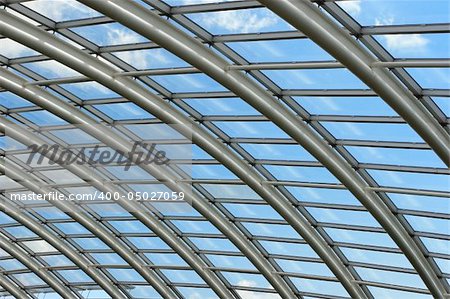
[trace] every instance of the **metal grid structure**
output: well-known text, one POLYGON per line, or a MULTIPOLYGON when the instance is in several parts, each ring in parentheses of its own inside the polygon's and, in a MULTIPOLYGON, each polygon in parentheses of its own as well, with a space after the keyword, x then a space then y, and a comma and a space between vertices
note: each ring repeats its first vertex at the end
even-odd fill
MULTIPOLYGON (((161 0, 0 0, 0 108, 1 148, 0 291, 3 298, 447 298, 450 290, 449 238, 450 157, 449 102, 450 5, 446 0, 406 1, 335 0, 263 0, 259 1, 161 0), (74 151, 98 145, 128 153, 134 141, 143 141, 162 124, 175 124, 179 135, 192 139, 193 158, 171 160, 170 172, 152 165, 135 165, 129 173, 119 173, 113 165, 32 165, 25 163, 29 145, 56 143, 74 151), (71 202, 63 201, 22 203, 9 200, 12 193, 31 192, 44 194, 56 190, 65 195, 96 191, 121 193, 158 188, 186 192, 189 200, 177 203, 120 201, 71 202), (83 135, 74 134, 72 124, 82 124, 83 135), (191 164, 190 176, 181 170, 191 164)), ((183 143, 184 139, 157 139, 163 145, 183 143)))

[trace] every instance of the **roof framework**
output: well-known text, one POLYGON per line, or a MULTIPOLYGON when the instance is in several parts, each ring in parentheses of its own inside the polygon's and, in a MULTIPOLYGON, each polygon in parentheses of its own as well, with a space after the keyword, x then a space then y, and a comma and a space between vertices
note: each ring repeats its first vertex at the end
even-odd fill
MULTIPOLYGON (((115 149, 130 150, 129 140, 143 140, 133 128, 141 126, 151 128, 163 123, 181 124, 179 131, 209 155, 191 160, 174 160, 171 169, 178 173, 188 163, 195 169, 224 167, 234 174, 234 178, 222 172, 212 177, 196 175, 179 180, 153 165, 141 167, 151 175, 163 173, 163 180, 122 178, 106 166, 86 167, 51 165, 29 166, 22 159, 30 150, 5 147, 2 151, 12 163, 2 171, 20 186, 7 182, 1 208, 12 220, 0 223, 1 244, 15 244, 0 258, 2 292, 18 298, 37 298, 42 293, 58 293, 64 297, 90 298, 93 291, 116 298, 147 298, 154 295, 169 298, 187 298, 210 291, 222 298, 250 298, 258 296, 325 298, 382 298, 391 294, 446 297, 450 275, 442 265, 450 255, 432 245, 448 241, 448 232, 438 228, 449 221, 448 210, 440 210, 437 200, 446 201, 449 196, 448 186, 436 184, 390 184, 380 176, 395 172, 399 176, 431 177, 440 182, 448 177, 448 113, 436 104, 435 97, 449 97, 449 89, 421 87, 405 68, 431 69, 449 67, 448 57, 416 58, 394 57, 374 36, 390 34, 448 34, 448 24, 362 26, 341 8, 341 1, 319 1, 321 11, 306 1, 297 2, 313 12, 303 19, 298 10, 264 1, 240 1, 172 6, 161 1, 145 0, 139 3, 80 1, 98 11, 95 17, 57 21, 40 14, 29 1, 3 1, 8 12, 1 11, 1 34, 35 50, 34 54, 11 57, 0 55, 0 62, 10 69, 1 69, 0 111, 3 127, 19 131, 15 139, 25 145, 50 140, 75 150, 85 146, 105 145, 115 149), (182 191, 185 183, 192 186, 192 207, 198 212, 161 210, 158 204, 114 203, 134 212, 109 214, 94 207, 109 207, 104 203, 80 203, 78 212, 55 217, 38 212, 47 209, 66 210, 61 204, 38 203, 20 206, 18 213, 6 196, 14 192, 48 192, 53 189, 68 195, 73 190, 96 187, 100 191, 126 194, 139 185, 148 187, 162 183, 171 190, 182 191), (333 55, 338 61, 254 61, 232 43, 295 41, 311 40, 327 50, 332 43, 323 42, 324 34, 316 34, 327 26, 333 26, 343 36, 335 41, 366 48, 360 53, 377 61, 360 59, 377 75, 377 87, 366 80, 374 80, 359 72, 354 60, 333 55), (291 30, 269 32, 213 34, 197 15, 258 10, 269 12, 261 2, 306 34, 291 30), (347 70, 360 76, 370 89, 311 89, 282 87, 271 71, 347 70), (372 98, 378 94, 400 114, 333 114, 309 111, 298 97, 357 97, 372 98), (326 124, 412 126, 423 138, 392 140, 340 137, 326 124), (101 45, 76 29, 115 24, 120 23, 149 39, 138 42, 101 45), (415 152, 437 155, 430 164, 372 160, 358 156, 356 149, 415 152), (46 111, 70 123, 88 124, 86 131, 97 141, 68 143, 59 133, 71 129, 67 124, 43 124, 27 115, 46 111), (142 68, 129 62, 133 52, 160 51, 162 46, 186 62, 175 66, 142 68), (223 87, 194 91, 169 84, 169 78, 205 74, 223 87), (236 97, 257 109, 248 113, 205 110, 194 101, 232 102, 236 97), (279 148, 301 149, 315 158, 294 159, 255 152, 259 146, 279 148), (90 84, 95 80, 117 95, 87 99, 71 86, 90 84), (133 103, 150 113, 147 117, 121 118, 103 107, 133 103), (235 134, 231 128, 240 123, 261 126, 274 125, 288 134, 235 134), (34 65, 58 61, 80 74, 49 76, 34 65), (65 183, 47 176, 67 169, 83 180, 65 183), (9 90, 32 105, 11 105, 1 99, 9 90), (44 239, 58 250, 37 251, 27 245, 44 239), (431 200, 430 208, 402 205, 401 197, 416 201, 431 200), (126 222, 144 224, 149 230, 121 231, 126 222), (151 238, 169 246, 146 247, 139 238, 151 238), (50 257, 66 256, 71 264, 49 265, 50 257), (100 239, 108 246, 85 247, 80 241, 100 239), (227 197, 226 190, 244 190, 249 187, 257 197, 246 192, 227 197), (178 256, 184 261, 165 263, 156 257, 178 256), (60 227, 78 224, 88 229, 68 232, 60 227), (90 279, 73 280, 69 273, 84 272, 90 279), (320 171, 326 169, 337 179, 323 181, 320 171), (318 175, 297 179, 295 169, 318 175), (348 190, 360 201, 338 199, 348 190), (35 27, 7 12, 33 19, 35 27), (300 190, 324 194, 320 201, 300 190), (368 275, 367 271, 386 274, 387 280, 368 275), (309 21, 322 26, 309 31, 304 27, 309 21), (23 268, 6 268, 14 261, 23 263, 23 268), (28 228, 33 234, 16 234, 22 227, 28 228), (184 35, 168 19, 194 36, 184 35), (22 183, 25 176, 40 184, 22 183), (10 120, 23 125, 27 129, 17 129, 10 120), (210 245, 230 240, 234 245, 210 245), (383 93, 390 86, 395 97, 383 93), (405 256, 411 262, 393 262, 405 256), (232 264, 247 259, 248 265, 232 264), (338 232, 360 236, 354 239, 338 232), (107 185, 96 177, 107 177, 107 185), (54 37, 36 27, 55 33, 54 37), (357 39, 342 37, 349 33, 357 39), (202 229, 189 231, 191 225, 202 229), (287 261, 298 266, 288 268, 287 261), (210 222, 216 231, 208 228, 210 222)), ((178 144, 181 140, 157 140, 162 145, 178 144)))

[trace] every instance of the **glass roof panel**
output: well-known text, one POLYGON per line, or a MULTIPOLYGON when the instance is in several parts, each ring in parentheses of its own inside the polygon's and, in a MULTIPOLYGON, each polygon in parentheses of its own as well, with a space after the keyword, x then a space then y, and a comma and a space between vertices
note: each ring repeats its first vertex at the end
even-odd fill
POLYGON ((82 283, 93 282, 92 278, 89 277, 86 273, 81 270, 61 270, 56 272, 60 274, 60 275, 70 283, 82 283))
POLYGON ((347 115, 382 116, 395 116, 398 114, 381 99, 377 97, 294 97, 295 100, 311 114, 324 115, 347 115))
POLYGON ((331 183, 338 183, 337 179, 325 168, 321 167, 307 167, 285 166, 277 166, 267 165, 266 168, 274 175, 276 179, 280 180, 293 181, 308 182, 331 183))
POLYGON ((91 81, 89 82, 85 82, 65 84, 61 84, 61 87, 72 93, 79 98, 83 100, 97 99, 102 98, 109 98, 120 97, 115 93, 110 90, 97 82, 91 81))
POLYGON ((433 97, 433 99, 436 104, 447 117, 448 118, 450 118, 450 100, 447 98, 437 97, 433 97))
POLYGON ((184 74, 182 75, 173 75, 155 76, 151 76, 151 80, 152 79, 164 87, 172 92, 200 92, 225 91, 224 87, 209 77, 203 74, 184 74))
POLYGON ((183 100, 188 104, 203 115, 259 115, 261 114, 251 106, 244 101, 238 98, 218 98, 214 99, 189 99, 183 100))
POLYGON ((273 144, 240 144, 245 150, 251 154, 254 158, 259 159, 284 160, 316 161, 316 159, 308 152, 303 148, 297 145, 273 144))
POLYGON ((284 132, 275 125, 269 122, 252 122, 234 121, 232 122, 214 122, 219 128, 225 132, 228 136, 233 137, 261 138, 284 138, 288 137, 284 132))
POLYGON ((287 242, 265 241, 260 241, 260 244, 271 254, 287 255, 294 256, 300 256, 307 257, 316 258, 318 257, 315 251, 307 244, 291 243, 287 242))
POLYGON ((37 276, 36 274, 32 273, 24 273, 20 274, 17 274, 11 275, 24 286, 32 286, 45 285, 44 281, 37 276))
POLYGON ((411 225, 416 231, 420 231, 429 232, 447 235, 450 235, 450 221, 447 219, 442 219, 426 217, 417 216, 409 215, 405 215, 405 217, 411 225))
POLYGON ((354 211, 334 209, 312 208, 307 208, 307 209, 317 221, 322 222, 332 223, 353 225, 362 226, 379 227, 380 226, 376 220, 367 212, 354 211))
POLYGON ((381 252, 369 250, 365 250, 350 248, 340 247, 341 251, 342 251, 349 261, 371 264, 374 264, 375 261, 377 265, 384 265, 388 266, 404 268, 413 269, 413 267, 408 260, 404 255, 400 254, 385 252, 381 252))
POLYGON ((401 124, 368 123, 344 122, 321 122, 324 127, 333 134, 336 138, 341 139, 368 140, 407 142, 423 142, 421 138, 407 125, 401 124))
POLYGON ((365 268, 355 267, 355 269, 361 277, 363 279, 368 281, 379 282, 390 284, 394 284, 403 286, 407 286, 421 288, 426 288, 419 276, 414 274, 404 273, 374 269, 369 269, 365 268))
POLYGON ((373 176, 380 185, 385 186, 407 188, 422 189, 442 191, 449 191, 450 181, 450 175, 437 174, 415 173, 411 173, 395 171, 369 170, 367 171, 373 176))
POLYGON ((238 250, 232 242, 226 239, 222 239, 202 238, 196 238, 192 237, 190 238, 189 238, 195 245, 197 247, 201 250, 216 250, 232 252, 237 252, 238 250))
POLYGON ((448 213, 450 210, 450 199, 440 197, 422 196, 403 194, 399 194, 389 193, 390 199, 394 202, 397 207, 401 209, 421 211, 426 211, 440 213, 448 213))
POLYGON ((228 211, 230 211, 235 217, 256 218, 261 218, 263 217, 267 219, 283 219, 274 209, 267 205, 263 205, 241 204, 224 204, 228 211))
POLYGON ((433 297, 432 296, 424 294, 414 293, 402 291, 391 289, 386 288, 372 287, 370 286, 368 287, 372 294, 377 298, 411 298, 411 296, 414 296, 414 298, 421 299, 430 299, 433 297))
POLYGON ((244 257, 229 256, 223 255, 207 255, 208 260, 211 261, 214 266, 222 268, 235 268, 251 270, 256 270, 255 266, 246 258, 244 257))
POLYGON ((99 110, 103 113, 115 120, 136 119, 142 119, 155 118, 151 114, 147 112, 138 106, 132 103, 126 102, 128 103, 115 103, 100 105, 94 105, 95 108, 99 110))
POLYGON ((351 231, 343 229, 325 228, 325 230, 335 242, 343 242, 357 244, 369 245, 389 247, 393 248, 397 248, 397 246, 391 238, 385 233, 377 233, 353 230, 351 231))
POLYGON ((294 187, 286 187, 300 202, 313 202, 322 203, 339 204, 356 205, 360 205, 360 202, 347 190, 320 188, 294 187))
POLYGON ((425 237, 420 237, 420 239, 425 245, 430 252, 438 253, 447 254, 450 252, 450 241, 448 240, 440 239, 425 237))
POLYGON ((28 120, 37 125, 44 126, 63 125, 68 123, 66 122, 57 116, 45 110, 40 110, 38 111, 25 112, 21 113, 21 115, 28 120))
POLYGON ((250 62, 254 63, 263 62, 286 62, 309 61, 334 60, 330 55, 308 39, 294 39, 290 40, 280 40, 258 41, 244 42, 228 43, 227 45, 250 62))
POLYGON ((93 249, 109 249, 109 246, 108 246, 99 239, 97 238, 72 238, 72 240, 82 248, 86 250, 93 249))
POLYGON ((10 92, 8 92, 2 91, 4 92, 0 92, 0 105, 1 105, 9 109, 21 107, 24 107, 33 106, 33 104, 26 100, 10 92))
POLYGON ((442 160, 438 158, 434 152, 430 150, 399 149, 392 148, 347 146, 346 148, 359 162, 364 163, 389 164, 392 165, 418 166, 425 167, 446 167, 442 160))
POLYGON ((167 51, 163 49, 152 49, 138 50, 126 51, 114 52, 113 54, 125 62, 137 69, 144 69, 167 68, 184 67, 189 65, 181 59, 167 51))
POLYGON ((41 76, 47 79, 55 79, 61 77, 61 76, 66 77, 77 76, 81 76, 78 72, 54 60, 46 60, 48 61, 43 61, 27 63, 22 65, 29 69, 41 76))
POLYGON ((0 267, 7 271, 25 269, 28 268, 18 261, 14 259, 9 259, 5 260, 5 259, 0 261, 0 267))
POLYGON ((292 277, 291 280, 298 288, 305 292, 328 295, 331 296, 341 296, 348 297, 349 295, 345 290, 340 283, 336 282, 328 281, 315 280, 311 279, 301 278, 292 277))
POLYGON ((188 17, 211 33, 215 35, 219 34, 236 33, 271 32, 292 30, 291 26, 269 10, 262 8, 254 8, 256 9, 234 10, 203 13, 189 14, 186 16, 188 17))
POLYGON ((299 237, 298 233, 289 225, 274 224, 258 223, 242 223, 248 231, 254 235, 261 236, 276 237, 293 238, 298 239, 299 237))
POLYGON ((414 68, 408 68, 407 70, 414 78, 423 88, 440 89, 449 89, 450 81, 450 70, 442 68, 430 68, 426 69, 414 68))
POLYGON ((355 76, 347 70, 343 69, 328 69, 314 70, 311 69, 307 70, 272 70, 262 71, 279 86, 284 89, 367 89, 367 86, 363 83, 355 76))
POLYGON ((161 270, 161 271, 171 282, 176 283, 204 283, 203 279, 194 271, 186 270, 161 270))
POLYGON ((73 20, 86 18, 90 18, 102 15, 94 10, 76 1, 72 0, 66 0, 62 1, 58 0, 39 0, 37 1, 29 1, 24 3, 25 6, 39 13, 52 20, 57 22, 73 20))
POLYGON ((132 44, 145 42, 149 41, 147 39, 124 26, 118 23, 110 23, 108 24, 104 24, 72 28, 71 30, 78 34, 82 37, 100 46, 118 45, 127 44, 132 44))
POLYGON ((390 35, 382 35, 376 36, 377 41, 381 43, 395 58, 450 58, 450 37, 446 34, 392 34, 390 35))
POLYGON ((27 56, 34 56, 39 54, 39 53, 15 41, 11 39, 6 38, 2 38, 0 41, 2 45, 2 47, 0 47, 0 55, 2 55, 10 59, 22 57, 27 56))
POLYGON ((317 263, 298 261, 284 260, 280 259, 276 259, 277 264, 286 272, 300 273, 303 274, 316 275, 334 277, 334 275, 325 264, 321 263, 317 263))
POLYGON ((117 269, 112 268, 108 269, 108 271, 117 281, 122 282, 145 282, 144 278, 135 270, 133 269, 117 269))
POLYGON ((405 1, 401 0, 352 0, 348 1, 339 2, 339 5, 345 9, 348 13, 363 25, 382 25, 405 24, 445 23, 450 22, 450 18, 448 13, 449 5, 446 0, 430 0, 425 2, 421 1, 412 1, 405 5, 405 1))

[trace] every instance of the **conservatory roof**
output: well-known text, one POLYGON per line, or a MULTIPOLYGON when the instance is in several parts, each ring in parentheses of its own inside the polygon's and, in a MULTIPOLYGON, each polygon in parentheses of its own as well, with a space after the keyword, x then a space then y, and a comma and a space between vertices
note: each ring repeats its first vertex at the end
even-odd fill
POLYGON ((176 0, 0 0, 0 298, 271 298, 447 298, 450 290, 450 234, 449 230, 450 164, 450 3, 445 0, 262 0, 258 1, 176 0), (112 157, 123 152, 127 166, 113 159, 101 161, 101 156, 112 157), (150 153, 156 159, 143 163, 138 154, 150 153), (54 194, 59 199, 41 200, 37 197, 54 194), (156 160, 158 152, 167 155, 163 164, 156 160), (75 160, 62 162, 64 155, 72 155, 75 160))

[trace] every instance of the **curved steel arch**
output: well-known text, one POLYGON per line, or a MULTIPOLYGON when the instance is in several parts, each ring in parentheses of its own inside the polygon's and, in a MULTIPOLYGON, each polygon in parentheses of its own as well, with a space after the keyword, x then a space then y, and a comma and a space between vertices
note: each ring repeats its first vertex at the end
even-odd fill
POLYGON ((13 298, 24 299, 29 299, 30 297, 29 295, 16 284, 12 281, 6 276, 4 274, 0 273, 0 285, 11 295, 15 297, 13 298))
MULTIPOLYGON (((160 45, 211 77, 250 104, 283 130, 307 150, 344 184, 377 220, 396 243, 410 261, 434 296, 440 298, 446 295, 446 290, 440 282, 432 267, 421 252, 418 246, 405 228, 379 196, 371 190, 369 186, 346 161, 321 139, 303 122, 296 117, 292 112, 275 100, 271 95, 242 73, 234 70, 229 70, 227 62, 202 44, 157 15, 134 2, 116 1, 99 2, 94 0, 78 0, 82 3, 114 19, 160 45)), ((431 136, 443 136, 443 138, 431 138, 438 154, 444 160, 449 158, 450 144, 445 144, 448 139, 447 134, 441 134, 443 130, 435 128, 430 130, 425 121, 421 121, 421 128, 431 136)), ((274 1, 270 0, 268 5, 273 6, 275 11, 279 9, 291 15, 294 21, 296 17, 297 9, 288 5, 286 1, 274 1)), ((427 111, 422 111, 421 118, 427 119, 431 116, 432 124, 437 122, 427 111)), ((351 291, 355 291, 353 282, 345 282, 351 291)), ((411 107, 406 104, 403 107, 409 112, 411 107)), ((309 9, 314 5, 308 2, 309 9)), ((295 3, 306 3, 305 1, 295 3)), ((444 162, 448 165, 448 160, 444 162)), ((294 227, 293 222, 289 221, 294 227)))
MULTIPOLYGON (((127 297, 121 293, 121 291, 109 281, 108 277, 106 276, 96 268, 91 267, 91 263, 85 258, 69 247, 59 238, 48 230, 43 228, 41 224, 31 217, 18 210, 17 207, 6 201, 0 200, 0 208, 3 212, 23 225, 42 238, 62 253, 89 276, 107 293, 113 298, 127 299, 127 297)), ((12 175, 13 171, 8 175, 14 180, 22 180, 22 176, 16 177, 12 175)), ((5 173, 4 163, 0 163, 0 172, 5 173)), ((28 185, 27 188, 39 192, 39 189, 33 189, 33 185, 28 185)))
MULTIPOLYGON (((0 68, 0 84, 9 90, 53 112, 70 123, 74 123, 83 124, 82 129, 91 128, 87 132, 112 148, 118 149, 127 154, 132 151, 132 145, 105 127, 92 125, 92 121, 89 117, 73 107, 61 101, 54 96, 46 92, 38 87, 29 85, 24 87, 26 81, 6 70, 0 68)), ((195 269, 218 293, 222 298, 229 298, 231 295, 221 281, 210 270, 206 269, 202 261, 193 254, 191 248, 181 245, 180 240, 174 236, 172 232, 162 228, 158 220, 136 208, 131 206, 132 202, 126 201, 120 202, 127 205, 127 210, 131 211, 134 216, 157 234, 195 269)), ((248 255, 253 255, 252 259, 259 259, 256 263, 265 264, 267 274, 273 276, 276 271, 270 269, 271 265, 267 262, 259 252, 244 236, 239 236, 241 244, 235 245, 248 255), (242 249, 245 245, 248 249, 242 249)), ((233 230, 232 224, 223 219, 220 224, 222 227, 222 231, 226 236, 232 232, 237 235, 238 229, 233 230)), ((193 201, 196 206, 203 205, 203 211, 213 208, 207 205, 203 200, 196 196, 193 201)), ((214 209, 207 217, 213 222, 224 218, 214 209)), ((140 165, 150 173, 155 173, 154 165, 140 165)), ((175 190, 179 189, 179 185, 172 178, 170 188, 175 190)), ((89 172, 84 172, 83 177, 87 176, 89 172)), ((183 190, 185 194, 189 194, 189 191, 183 190)), ((282 287, 288 290, 288 285, 282 287)), ((25 139, 21 142, 30 142, 25 139)), ((100 190, 102 185, 97 186, 100 190)), ((160 169, 158 174, 162 175, 160 169)))
MULTIPOLYGON (((37 43, 28 36, 21 35, 21 37, 12 34, 12 39, 17 39, 49 55, 94 79, 118 93, 123 95, 165 122, 181 124, 185 126, 192 126, 194 141, 214 157, 221 162, 239 177, 277 210, 283 217, 287 217, 302 237, 310 243, 312 247, 330 268, 336 276, 340 277, 349 292, 356 297, 366 298, 366 296, 353 277, 337 255, 303 215, 297 210, 272 186, 261 184, 262 178, 248 165, 244 163, 234 154, 222 144, 166 103, 160 98, 150 93, 128 78, 115 77, 111 70, 101 64, 92 57, 60 42, 55 43, 62 51, 54 51, 41 43, 37 43), (88 60, 90 65, 96 67, 88 70, 79 65, 80 60, 84 61, 88 60), (68 59, 68 53, 74 53, 78 59, 68 59), (130 89, 133 85, 138 89, 139 93, 133 91, 130 96, 130 89), (124 81, 129 89, 124 89, 125 84, 117 81, 124 81), (101 75, 92 71, 100 70, 101 75), (63 50, 65 55, 61 55, 63 50)), ((55 42, 53 36, 43 35, 43 31, 39 30, 34 33, 42 39, 55 42)), ((286 293, 287 288, 278 288, 280 294, 286 293)), ((212 208, 206 206, 203 211, 207 211, 212 208)), ((36 28, 29 28, 29 30, 36 30, 36 28)), ((287 298, 293 296, 285 294, 287 298)), ((207 217, 212 222, 211 217, 207 217)))
MULTIPOLYGON (((16 259, 32 271, 51 287, 54 291, 61 295, 63 298, 74 299, 78 299, 79 297, 70 292, 68 288, 64 286, 62 282, 48 271, 48 270, 43 268, 38 262, 30 257, 20 248, 10 240, 4 236, 0 235, 0 248, 7 252, 16 259)), ((0 159, 0 169, 4 166, 2 165, 4 159, 0 159)), ((12 171, 9 167, 10 163, 8 163, 8 171, 12 171)))

